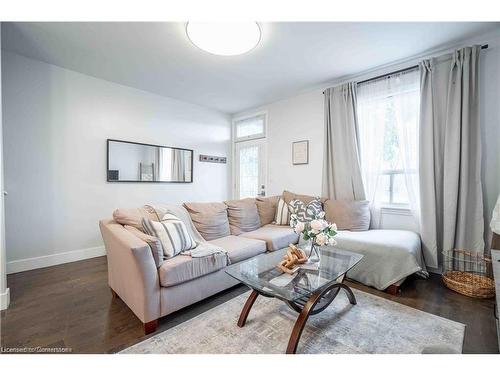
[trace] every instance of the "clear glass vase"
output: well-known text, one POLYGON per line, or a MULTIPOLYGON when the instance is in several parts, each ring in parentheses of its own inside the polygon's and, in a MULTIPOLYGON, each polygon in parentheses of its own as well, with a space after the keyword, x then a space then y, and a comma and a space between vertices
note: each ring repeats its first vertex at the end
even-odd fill
POLYGON ((320 256, 320 251, 319 246, 318 246, 313 242, 315 241, 311 241, 311 245, 310 252, 308 258, 308 262, 311 263, 319 263, 321 259, 320 256))

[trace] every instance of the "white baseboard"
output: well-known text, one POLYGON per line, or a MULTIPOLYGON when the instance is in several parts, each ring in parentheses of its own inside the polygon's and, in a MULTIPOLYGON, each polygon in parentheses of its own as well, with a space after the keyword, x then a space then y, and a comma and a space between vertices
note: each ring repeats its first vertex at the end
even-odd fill
POLYGON ((7 262, 7 274, 9 274, 47 267, 60 264, 67 263, 106 255, 104 246, 99 246, 97 247, 83 249, 60 253, 37 257, 18 260, 7 262))
POLYGON ((10 289, 8 288, 6 288, 5 292, 0 294, 0 310, 4 310, 7 309, 10 303, 10 289))

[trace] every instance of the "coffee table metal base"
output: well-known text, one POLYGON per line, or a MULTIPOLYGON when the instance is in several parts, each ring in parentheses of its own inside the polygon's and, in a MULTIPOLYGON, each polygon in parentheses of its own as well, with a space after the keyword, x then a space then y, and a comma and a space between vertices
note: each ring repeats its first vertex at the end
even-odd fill
MULTIPOLYGON (((302 333, 309 316, 319 313, 328 307, 336 297, 341 289, 345 291, 351 304, 356 305, 356 299, 351 289, 345 283, 336 283, 329 287, 312 294, 309 298, 305 297, 301 299, 291 302, 289 301, 285 302, 293 309, 299 313, 299 315, 292 330, 285 354, 295 354, 302 333)), ((253 289, 245 304, 240 315, 237 325, 242 328, 245 325, 248 315, 253 305, 259 294, 268 297, 273 297, 253 289)))

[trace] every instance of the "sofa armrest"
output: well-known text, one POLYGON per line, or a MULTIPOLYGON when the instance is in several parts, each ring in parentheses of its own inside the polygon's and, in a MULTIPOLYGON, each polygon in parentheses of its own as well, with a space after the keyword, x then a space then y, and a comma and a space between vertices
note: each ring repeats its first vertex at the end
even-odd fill
POLYGON ((144 324, 160 317, 160 292, 159 275, 149 245, 145 242, 127 230, 121 225, 112 220, 101 220, 99 224, 101 232, 106 247, 108 270, 108 284, 144 324))

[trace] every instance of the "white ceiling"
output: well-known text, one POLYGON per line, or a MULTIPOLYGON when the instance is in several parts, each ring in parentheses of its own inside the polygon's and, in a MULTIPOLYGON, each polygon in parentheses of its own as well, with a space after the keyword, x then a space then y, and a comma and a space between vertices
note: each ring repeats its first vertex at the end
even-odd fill
POLYGON ((500 27, 500 23, 266 23, 261 24, 263 34, 261 42, 255 49, 244 55, 229 57, 211 55, 192 45, 186 36, 184 23, 8 23, 2 22, 2 48, 33 58, 96 77, 227 112, 232 113, 281 99, 344 76, 353 74, 463 40, 500 27))

